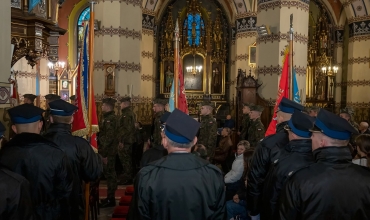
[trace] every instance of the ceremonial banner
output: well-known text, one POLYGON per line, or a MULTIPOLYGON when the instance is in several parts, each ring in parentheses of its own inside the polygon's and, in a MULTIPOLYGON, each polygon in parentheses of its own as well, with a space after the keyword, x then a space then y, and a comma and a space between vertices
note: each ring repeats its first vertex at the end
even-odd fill
POLYGON ((277 116, 277 112, 279 104, 283 97, 289 98, 288 88, 289 82, 288 83, 289 75, 289 48, 287 47, 284 52, 285 54, 283 61, 283 65, 282 74, 280 79, 277 97, 274 109, 273 117, 265 134, 265 136, 271 135, 276 133, 277 116))
POLYGON ((296 77, 296 71, 293 67, 293 92, 294 96, 293 100, 298 103, 301 104, 301 100, 300 98, 298 85, 296 77))

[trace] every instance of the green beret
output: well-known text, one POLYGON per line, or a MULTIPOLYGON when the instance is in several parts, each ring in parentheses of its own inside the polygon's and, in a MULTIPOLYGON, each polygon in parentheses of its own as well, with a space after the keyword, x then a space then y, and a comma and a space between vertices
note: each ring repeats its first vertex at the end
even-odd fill
POLYGON ((27 94, 23 95, 23 97, 29 99, 32 103, 34 101, 37 96, 33 94, 27 94))
POLYGON ((345 108, 340 110, 340 113, 345 113, 351 115, 355 114, 354 113, 354 110, 350 107, 345 107, 345 108))
POLYGON ((61 98, 59 97, 61 96, 54 94, 49 94, 45 96, 45 100, 46 99, 50 101, 54 101, 61 98))
POLYGON ((112 98, 104 98, 102 101, 102 103, 108 104, 109 105, 113 107, 114 107, 117 100, 112 98))
POLYGON ((121 98, 120 101, 121 102, 131 102, 131 97, 127 96, 125 96, 121 98))
POLYGON ((153 102, 153 104, 159 104, 164 106, 169 102, 167 100, 163 99, 155 99, 153 102))
POLYGON ((215 107, 214 103, 213 103, 209 101, 205 101, 201 103, 201 106, 209 106, 213 108, 215 108, 215 107))
POLYGON ((262 112, 264 109, 265 108, 259 105, 253 105, 251 106, 250 107, 250 111, 255 111, 262 112))
POLYGON ((76 98, 75 94, 74 96, 73 94, 70 98, 70 100, 74 101, 76 98))

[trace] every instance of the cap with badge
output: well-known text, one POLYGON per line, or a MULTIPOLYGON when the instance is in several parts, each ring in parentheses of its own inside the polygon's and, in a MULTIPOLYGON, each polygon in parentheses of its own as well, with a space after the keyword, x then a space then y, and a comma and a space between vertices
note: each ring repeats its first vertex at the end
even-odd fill
POLYGON ((153 102, 153 104, 159 104, 164 106, 168 103, 167 100, 161 99, 155 99, 153 102))
POLYGON ((42 118, 42 114, 44 110, 40 108, 33 105, 25 104, 24 104, 12 108, 8 110, 11 120, 14 124, 26 124, 36 122, 41 120, 42 118))
POLYGON ((192 117, 177 109, 175 109, 171 114, 166 121, 166 125, 164 131, 166 136, 171 140, 177 143, 184 144, 186 144, 192 142, 198 132, 200 125, 201 124, 192 118, 192 117))
POLYGON ((324 109, 321 109, 318 114, 314 124, 314 126, 311 132, 320 132, 329 137, 334 139, 343 140, 348 140, 350 139, 352 134, 358 134, 358 131, 346 120, 324 109))
POLYGON ((50 109, 50 113, 51 115, 62 116, 69 116, 73 115, 76 110, 78 109, 77 106, 74 105, 61 99, 59 99, 49 103, 50 109))
POLYGON ((264 109, 265 108, 259 105, 251 105, 250 107, 250 111, 253 111, 262 112, 264 109))
POLYGON ((45 96, 45 99, 49 101, 53 101, 61 98, 59 97, 61 96, 54 94, 49 94, 45 96))
POLYGON ((32 102, 34 102, 34 101, 37 96, 33 94, 26 94, 24 95, 23 96, 23 97, 28 99, 32 102))
POLYGON ((291 118, 288 122, 288 123, 285 127, 286 130, 289 130, 300 137, 309 138, 311 137, 311 134, 310 129, 312 129, 314 124, 314 118, 308 115, 297 110, 295 110, 291 118))
POLYGON ((278 111, 281 111, 287 113, 293 114, 294 112, 294 110, 302 111, 304 108, 303 106, 299 104, 284 97, 283 97, 278 107, 279 108, 278 111))
POLYGON ((209 101, 205 101, 201 103, 201 106, 209 106, 213 108, 215 108, 215 107, 214 103, 213 103, 209 101))
POLYGON ((1 123, 3 122, 0 122, 0 139, 3 137, 6 130, 5 126, 1 123))
POLYGON ((73 94, 70 98, 70 100, 74 101, 75 99, 76 101, 76 96, 74 95, 73 94))
POLYGON ((108 104, 109 105, 113 107, 114 107, 117 100, 112 98, 104 98, 102 101, 102 103, 108 104))
POLYGON ((121 98, 120 101, 121 102, 131 102, 131 97, 127 96, 125 96, 121 98))

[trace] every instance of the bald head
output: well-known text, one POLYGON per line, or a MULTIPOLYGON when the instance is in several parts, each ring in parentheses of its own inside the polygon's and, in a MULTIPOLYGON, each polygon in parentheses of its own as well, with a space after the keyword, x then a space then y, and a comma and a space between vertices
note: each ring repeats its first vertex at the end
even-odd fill
POLYGON ((369 128, 369 124, 366 122, 361 122, 359 126, 359 129, 361 133, 363 133, 369 128))
POLYGON ((29 133, 40 134, 42 128, 43 122, 41 121, 36 121, 36 122, 24 124, 18 124, 12 125, 12 129, 16 134, 25 133, 29 133))

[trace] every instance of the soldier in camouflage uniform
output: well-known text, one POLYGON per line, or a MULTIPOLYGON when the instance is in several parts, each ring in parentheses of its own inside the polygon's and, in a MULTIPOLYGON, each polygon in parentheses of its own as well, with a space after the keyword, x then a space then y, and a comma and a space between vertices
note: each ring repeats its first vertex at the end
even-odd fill
POLYGON ((261 114, 264 108, 262 106, 256 105, 254 105, 250 107, 250 125, 248 131, 248 139, 247 139, 250 144, 251 147, 254 148, 257 146, 258 142, 264 138, 265 134, 265 128, 260 119, 261 114))
POLYGON ((210 162, 213 159, 216 146, 217 136, 217 124, 212 114, 214 106, 211 102, 203 102, 201 105, 201 111, 200 109, 201 119, 201 125, 199 131, 198 140, 197 144, 201 144, 205 146, 207 150, 207 154, 209 158, 210 162))
POLYGON ((116 100, 112 98, 106 98, 102 100, 102 108, 103 116, 102 121, 99 122, 99 128, 98 139, 99 153, 103 159, 103 167, 104 175, 107 181, 107 198, 101 201, 100 208, 108 207, 115 207, 115 192, 117 188, 117 178, 115 168, 117 149, 118 142, 116 138, 117 130, 117 118, 114 111, 116 100))
POLYGON ((245 103, 244 105, 243 103, 243 110, 242 108, 243 114, 243 115, 241 127, 241 131, 239 133, 239 141, 244 140, 246 140, 248 136, 248 131, 250 123, 250 115, 249 117, 250 110, 250 106, 254 105, 253 103, 247 104, 249 103, 245 103))
POLYGON ((43 133, 46 133, 51 123, 50 122, 50 108, 48 103, 54 101, 61 98, 59 97, 61 96, 54 94, 49 94, 45 96, 46 106, 47 109, 46 110, 44 114, 43 123, 43 133))
POLYGON ((70 97, 70 103, 74 105, 76 105, 76 97, 77 96, 73 95, 71 96, 70 97))
POLYGON ((119 119, 118 126, 117 124, 118 136, 117 134, 119 144, 118 155, 123 168, 122 183, 124 185, 131 184, 133 179, 132 158, 132 148, 135 141, 135 127, 136 117, 134 113, 131 108, 131 97, 124 97, 120 100, 121 104, 121 115, 119 119))
POLYGON ((155 99, 157 100, 154 100, 153 110, 154 112, 154 116, 151 131, 151 137, 149 142, 152 148, 153 147, 157 147, 161 145, 162 145, 162 138, 161 131, 162 133, 161 127, 161 123, 160 119, 161 117, 165 112, 165 107, 168 101, 160 99, 155 99))
POLYGON ((358 122, 357 124, 353 119, 354 114, 354 110, 353 109, 349 107, 345 107, 345 108, 340 110, 340 117, 346 119, 354 128, 358 130, 359 128, 358 122))

